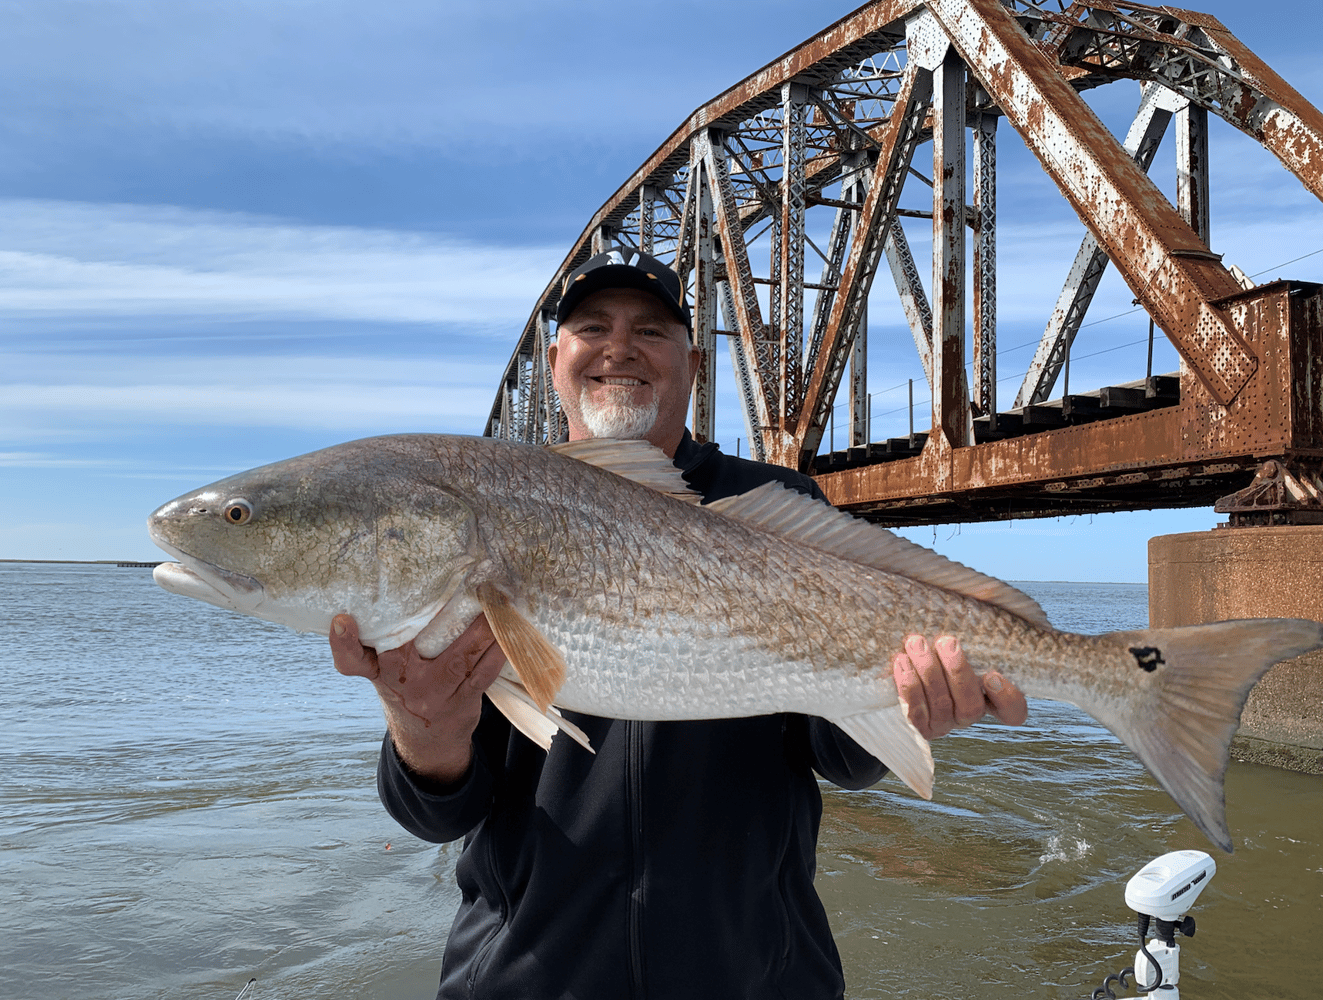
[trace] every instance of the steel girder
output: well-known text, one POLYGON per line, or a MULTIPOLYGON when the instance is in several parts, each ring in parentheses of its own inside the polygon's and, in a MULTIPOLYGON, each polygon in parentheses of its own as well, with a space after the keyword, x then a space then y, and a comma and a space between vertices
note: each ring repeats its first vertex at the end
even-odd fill
MULTIPOLYGON (((1038 0, 875 0, 699 108, 595 214, 543 292, 515 348, 487 422, 486 433, 540 442, 556 439, 563 427, 541 358, 563 278, 597 247, 641 247, 674 264, 700 311, 700 346, 710 353, 717 334, 727 333, 754 455, 807 469, 818 449, 847 364, 863 352, 856 347, 880 258, 886 255, 934 393, 932 449, 956 452, 971 447, 970 417, 995 413, 996 122, 1004 116, 1056 183, 1090 232, 1016 405, 1045 398, 1106 264, 1113 262, 1216 405, 1229 406, 1254 376, 1261 360, 1225 303, 1242 288, 1207 246, 1206 113, 1215 113, 1265 145, 1318 196, 1323 197, 1323 117, 1212 17, 1171 8, 1107 2, 1067 4, 1038 0), (931 306, 899 222, 898 201, 919 144, 934 143, 934 263, 931 306), (1121 78, 1145 81, 1148 102, 1124 147, 1095 118, 1078 92, 1121 78), (1177 115, 1181 180, 1177 207, 1170 204, 1144 173, 1171 114, 1177 115), (966 384, 963 246, 967 224, 974 234, 972 384, 966 384), (963 155, 966 127, 974 132, 974 206, 965 207, 963 155), (835 214, 824 248, 816 247, 809 222, 830 207, 835 214), (821 257, 820 277, 806 279, 806 257, 821 257), (726 329, 717 331, 718 302, 726 329)), ((851 384, 851 445, 869 441, 859 362, 851 384)), ((696 392, 695 432, 710 434, 712 367, 706 364, 696 392)), ((950 454, 926 459, 940 483, 950 454)))
MULTIPOLYGON (((1043 402, 1049 398, 1068 353, 1109 262, 1109 257, 1091 233, 1085 236, 1067 277, 1065 284, 1015 401, 1016 408, 1043 402)), ((1149 170, 1174 112, 1187 102, 1159 85, 1149 83, 1143 87, 1139 108, 1122 146, 1145 172, 1149 170)))
POLYGON ((906 316, 928 384, 932 386, 931 352, 932 348, 932 313, 917 265, 909 246, 904 230, 898 221, 893 224, 884 248, 897 290, 902 308, 906 316))
MULTIPOLYGON (((813 456, 804 452, 802 413, 811 397, 805 359, 825 338, 803 328, 805 315, 829 316, 830 279, 805 284, 805 254, 817 252, 805 230, 805 213, 821 205, 824 189, 842 181, 842 152, 878 149, 878 133, 887 128, 905 64, 903 16, 920 6, 913 1, 870 4, 698 110, 595 215, 541 295, 535 314, 554 310, 563 278, 598 246, 642 247, 645 243, 686 278, 695 295, 702 191, 710 198, 715 298, 728 304, 740 346, 734 359, 747 413, 753 413, 754 450, 773 460, 802 464, 813 456), (751 252, 768 262, 764 270, 751 262, 751 252), (816 296, 812 308, 806 306, 806 291, 816 296)), ((560 431, 557 419, 544 413, 531 432, 509 416, 511 406, 533 392, 531 355, 538 350, 537 324, 532 317, 517 343, 486 425, 486 434, 547 441, 560 431)), ((844 364, 834 358, 833 397, 844 364)), ((833 350, 849 356, 849 336, 833 350)), ((868 290, 851 308, 857 318, 868 290)), ((820 403, 823 422, 832 398, 820 403)))

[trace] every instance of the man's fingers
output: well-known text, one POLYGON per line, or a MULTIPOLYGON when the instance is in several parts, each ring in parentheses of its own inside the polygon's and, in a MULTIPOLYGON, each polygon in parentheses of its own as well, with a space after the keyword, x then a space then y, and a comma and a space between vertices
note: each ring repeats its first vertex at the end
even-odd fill
POLYGON ((905 650, 921 682, 927 708, 927 733, 920 729, 928 740, 944 735, 954 727, 952 696, 943 664, 924 636, 912 635, 906 638, 905 650))
MULTIPOLYGON (((494 648, 500 656, 496 671, 504 661, 504 657, 484 614, 480 614, 470 623, 450 647, 439 656, 444 657, 448 655, 453 656, 452 669, 462 673, 464 678, 472 678, 482 664, 490 669, 490 657, 494 648)), ((493 671, 491 679, 496 677, 493 671)))
POLYGON ((1003 723, 1010 725, 1021 725, 1026 721, 1028 712, 1026 697, 1019 688, 1012 684, 995 671, 991 671, 982 677, 982 688, 986 703, 987 710, 1003 723))
POLYGON ((927 701, 922 682, 909 656, 905 652, 896 656, 893 661, 893 675, 901 702, 905 705, 908 718, 912 725, 927 739, 933 738, 930 726, 927 701))
POLYGON ((954 727, 970 726, 984 716, 986 708, 982 684, 970 666, 957 639, 951 636, 942 636, 935 641, 934 647, 943 668, 952 704, 952 722, 954 727))
POLYGON ((990 711, 1001 723, 1021 725, 1027 717, 1027 702, 1022 692, 998 673, 992 672, 983 677, 975 674, 957 640, 950 636, 941 636, 930 645, 923 636, 911 635, 905 639, 905 651, 893 659, 893 676, 910 721, 923 736, 930 740, 974 723, 990 711))
POLYGON ((494 640, 482 654, 470 672, 466 682, 471 691, 484 692, 495 680, 507 660, 503 650, 494 640))
POLYGON ((334 664, 337 671, 346 676, 361 676, 373 681, 380 672, 375 652, 361 644, 356 622, 350 615, 342 614, 333 618, 329 638, 334 664))

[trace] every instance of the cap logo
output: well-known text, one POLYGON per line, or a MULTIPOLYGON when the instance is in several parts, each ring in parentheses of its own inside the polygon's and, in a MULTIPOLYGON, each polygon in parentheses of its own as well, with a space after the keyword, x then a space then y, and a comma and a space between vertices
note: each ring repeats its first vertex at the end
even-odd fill
POLYGON ((623 254, 617 250, 608 251, 608 258, 611 264, 623 265, 627 263, 624 258, 623 254))

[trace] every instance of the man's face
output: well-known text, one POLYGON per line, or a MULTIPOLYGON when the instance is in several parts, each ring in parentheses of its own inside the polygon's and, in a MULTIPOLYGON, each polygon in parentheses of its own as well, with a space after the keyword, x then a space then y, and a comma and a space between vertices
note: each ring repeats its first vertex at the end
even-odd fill
POLYGON ((693 380, 700 354, 689 342, 688 332, 655 296, 633 289, 605 289, 588 296, 559 327, 557 341, 547 351, 554 383, 569 424, 571 440, 609 436, 647 439, 672 457, 682 435, 693 380))

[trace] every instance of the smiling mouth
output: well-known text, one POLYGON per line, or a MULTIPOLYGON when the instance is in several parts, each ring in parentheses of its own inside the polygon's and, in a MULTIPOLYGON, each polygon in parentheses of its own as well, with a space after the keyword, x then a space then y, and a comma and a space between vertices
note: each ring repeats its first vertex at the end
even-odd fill
POLYGON ((618 386, 630 388, 642 387, 648 385, 648 383, 636 378, 628 377, 602 376, 595 376, 591 379, 600 384, 611 386, 618 386))

